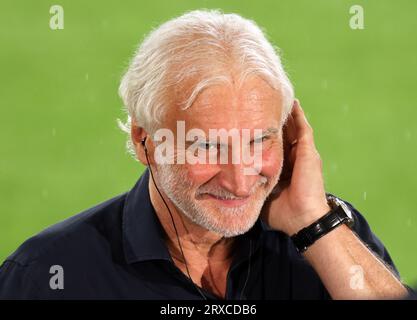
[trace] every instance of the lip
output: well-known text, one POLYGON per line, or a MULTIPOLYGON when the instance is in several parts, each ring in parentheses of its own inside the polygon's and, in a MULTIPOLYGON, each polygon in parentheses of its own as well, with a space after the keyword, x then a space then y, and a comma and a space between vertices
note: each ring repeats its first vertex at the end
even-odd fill
POLYGON ((227 199, 228 200, 218 198, 213 195, 209 194, 205 194, 204 197, 208 199, 216 201, 222 205, 223 206, 230 207, 234 207, 241 206, 247 203, 250 197, 248 197, 241 199, 235 199, 231 200, 227 199))

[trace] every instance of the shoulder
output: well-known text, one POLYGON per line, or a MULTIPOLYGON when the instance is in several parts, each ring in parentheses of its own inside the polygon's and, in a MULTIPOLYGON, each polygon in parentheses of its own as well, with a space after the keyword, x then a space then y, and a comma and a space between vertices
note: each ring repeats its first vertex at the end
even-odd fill
POLYGON ((121 243, 121 237, 122 215, 126 194, 122 194, 84 211, 52 226, 25 241, 19 248, 6 259, 0 267, 0 297, 11 298, 35 298, 44 286, 39 284, 39 280, 43 284, 47 283, 54 266, 68 266, 72 268, 80 268, 79 274, 82 274, 82 265, 92 260, 96 261, 105 257, 111 257, 114 253, 114 248, 121 243))
POLYGON ((112 230, 100 230, 110 227, 117 227, 109 225, 120 220, 126 194, 122 194, 97 205, 71 217, 47 228, 36 235, 27 240, 10 256, 5 260, 10 260, 22 265, 29 265, 47 256, 54 255, 67 254, 71 246, 79 248, 86 245, 87 240, 93 238, 106 231, 112 230))

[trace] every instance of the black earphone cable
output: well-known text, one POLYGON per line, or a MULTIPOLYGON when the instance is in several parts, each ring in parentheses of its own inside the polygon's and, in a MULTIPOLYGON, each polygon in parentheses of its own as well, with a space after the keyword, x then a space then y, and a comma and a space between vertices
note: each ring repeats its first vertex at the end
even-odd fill
POLYGON ((169 207, 166 202, 158 188, 154 178, 150 164, 147 153, 147 149, 145 143, 146 138, 145 137, 142 141, 142 145, 144 146, 145 154, 149 168, 151 177, 154 184, 158 192, 170 215, 171 220, 176 234, 177 240, 184 263, 187 273, 189 279, 195 288, 203 298, 205 300, 207 300, 207 298, 193 280, 190 274, 187 261, 186 261, 182 246, 179 237, 176 225, 169 207))
MULTIPOLYGON (((186 260, 178 233, 176 225, 172 214, 156 183, 153 174, 150 163, 148 158, 147 149, 145 144, 146 140, 146 136, 141 142, 141 143, 144 148, 145 154, 149 169, 151 177, 156 189, 167 209, 170 215, 171 220, 176 234, 177 240, 184 263, 187 272, 188 278, 198 292, 205 301, 207 298, 193 280, 190 274, 187 261, 186 260)), ((242 291, 241 290, 240 300, 242 300, 244 292, 246 288, 249 279, 251 268, 252 244, 252 239, 250 239, 249 257, 247 277, 246 277, 242 291)))

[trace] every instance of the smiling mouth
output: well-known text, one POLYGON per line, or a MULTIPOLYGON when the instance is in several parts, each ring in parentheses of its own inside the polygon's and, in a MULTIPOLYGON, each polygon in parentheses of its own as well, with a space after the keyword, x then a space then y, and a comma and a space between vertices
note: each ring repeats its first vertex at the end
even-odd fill
POLYGON ((244 205, 249 201, 250 197, 250 196, 242 198, 234 198, 217 196, 215 195, 206 193, 201 196, 201 199, 215 200, 218 204, 219 202, 222 206, 231 207, 235 207, 244 205))

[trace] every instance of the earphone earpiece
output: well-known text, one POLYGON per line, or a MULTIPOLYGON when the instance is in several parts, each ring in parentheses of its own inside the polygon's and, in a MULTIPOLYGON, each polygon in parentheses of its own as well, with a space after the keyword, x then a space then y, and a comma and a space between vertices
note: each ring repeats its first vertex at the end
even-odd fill
POLYGON ((142 146, 145 147, 146 150, 146 148, 145 144, 147 136, 145 136, 141 141, 142 146))

